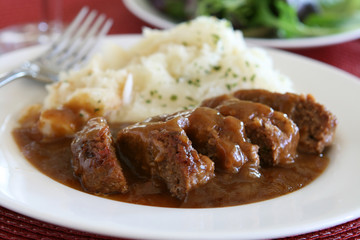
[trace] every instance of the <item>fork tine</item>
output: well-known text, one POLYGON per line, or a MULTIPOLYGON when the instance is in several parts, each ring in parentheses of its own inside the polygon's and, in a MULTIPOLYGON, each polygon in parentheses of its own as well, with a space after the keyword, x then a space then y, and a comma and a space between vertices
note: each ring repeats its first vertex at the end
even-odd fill
POLYGON ((92 10, 88 16, 83 23, 81 27, 77 30, 76 34, 71 38, 73 39, 77 39, 85 34, 90 25, 93 21, 95 18, 97 14, 97 12, 96 10, 92 10))
POLYGON ((106 16, 103 14, 97 17, 97 11, 93 10, 89 12, 89 8, 85 7, 80 12, 73 22, 70 25, 61 38, 60 38, 53 44, 51 49, 45 57, 39 58, 39 62, 46 64, 58 69, 65 70, 69 70, 71 67, 78 66, 88 58, 94 47, 105 34, 110 30, 112 23, 111 19, 106 20, 106 16))
MULTIPOLYGON (((104 14, 101 14, 95 22, 90 28, 88 24, 84 27, 78 35, 73 37, 73 38, 72 42, 71 40, 72 46, 69 46, 69 50, 66 52, 64 52, 64 55, 60 57, 57 63, 60 64, 70 56, 71 58, 71 55, 76 55, 79 51, 85 44, 86 42, 90 40, 90 37, 92 37, 100 27, 106 18, 104 14)), ((93 19, 95 18, 91 17, 91 21, 95 20, 93 19)))
POLYGON ((93 43, 89 45, 88 50, 87 52, 82 55, 80 59, 81 59, 82 62, 86 60, 87 58, 92 52, 93 51, 90 51, 95 49, 94 47, 109 31, 113 23, 113 21, 112 19, 108 19, 105 23, 94 41, 91 42, 93 43))
POLYGON ((62 42, 64 38, 68 37, 68 35, 72 35, 74 31, 78 30, 77 29, 80 25, 84 18, 87 14, 89 11, 89 7, 86 6, 82 8, 78 14, 65 31, 62 38, 58 38, 52 45, 57 45, 62 42))
POLYGON ((56 39, 50 46, 48 51, 46 51, 42 58, 49 58, 60 51, 64 48, 64 43, 68 41, 70 36, 74 34, 74 30, 75 32, 79 27, 84 18, 87 14, 89 10, 89 7, 85 6, 86 7, 83 7, 75 18, 62 35, 62 36, 56 39))
POLYGON ((55 41, 49 47, 42 55, 33 60, 24 62, 18 69, 5 76, 4 78, 0 78, 0 87, 9 82, 20 77, 27 76, 45 83, 51 83, 59 81, 59 77, 58 74, 63 70, 68 70, 71 66, 76 66, 88 58, 94 47, 103 36, 109 31, 113 21, 109 19, 105 21, 106 15, 102 15, 92 24, 97 15, 96 11, 91 11, 88 15, 89 9, 88 7, 84 7, 69 26, 62 36, 55 41), (56 64, 61 62, 63 64, 56 64))
POLYGON ((89 13, 89 14, 84 20, 78 28, 77 28, 75 34, 74 32, 72 36, 69 36, 63 40, 63 44, 59 44, 60 47, 61 45, 60 51, 59 51, 50 57, 56 58, 57 60, 61 60, 61 59, 66 57, 78 47, 78 39, 81 39, 88 29, 95 18, 97 13, 95 9, 89 13))
MULTIPOLYGON (((111 27, 113 22, 112 19, 108 19, 103 25, 101 29, 99 29, 101 24, 98 26, 91 29, 83 43, 82 47, 77 49, 77 51, 73 53, 73 57, 67 61, 63 64, 64 69, 68 70, 72 67, 75 67, 75 65, 80 65, 90 56, 93 51, 96 44, 107 34, 111 27)), ((101 22, 102 23, 105 18, 105 15, 104 17, 101 22)))

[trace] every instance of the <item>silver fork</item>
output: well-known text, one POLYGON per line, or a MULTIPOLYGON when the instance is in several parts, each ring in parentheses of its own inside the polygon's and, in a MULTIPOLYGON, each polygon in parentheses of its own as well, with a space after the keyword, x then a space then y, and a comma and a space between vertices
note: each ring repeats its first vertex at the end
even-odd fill
POLYGON ((81 10, 63 34, 50 45, 49 49, 45 51, 42 55, 33 60, 24 62, 19 68, 8 73, 0 78, 0 87, 16 79, 23 77, 29 77, 42 82, 47 83, 57 82, 59 72, 68 70, 79 66, 85 62, 91 54, 94 47, 101 38, 105 36, 110 29, 112 24, 112 19, 106 19, 106 15, 102 14, 97 17, 96 9, 89 12, 88 6, 81 9, 81 10))

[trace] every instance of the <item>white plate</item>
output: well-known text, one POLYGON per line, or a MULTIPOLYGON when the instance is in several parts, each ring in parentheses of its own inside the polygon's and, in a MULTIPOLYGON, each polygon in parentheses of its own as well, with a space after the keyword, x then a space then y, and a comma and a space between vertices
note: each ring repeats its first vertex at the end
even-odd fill
MULTIPOLYGON (((290 39, 272 39, 250 38, 245 38, 247 42, 258 46, 271 47, 291 49, 299 48, 303 48, 324 46, 331 45, 353 40, 360 38, 360 28, 354 30, 337 34, 330 35, 317 37, 298 38, 290 39)), ((128 9, 134 14, 141 19, 157 27, 162 28, 169 28, 175 26, 176 24, 173 20, 158 11, 153 7, 145 0, 123 0, 128 9)))
MULTIPOLYGON (((209 209, 180 209, 142 206, 114 201, 94 196, 72 189, 54 181, 41 173, 26 161, 19 151, 11 135, 12 130, 23 107, 36 102, 41 102, 45 94, 44 85, 25 79, 21 79, 0 89, 0 205, 26 215, 55 224, 90 232, 121 237, 163 239, 238 239, 269 238, 287 236, 313 231, 333 226, 360 217, 360 176, 359 172, 360 120, 360 81, 355 77, 324 64, 284 52, 273 50, 268 50, 278 69, 293 78, 297 92, 311 93, 339 117, 339 124, 334 145, 330 152, 330 164, 323 174, 309 185, 293 193, 267 201, 239 206, 209 209)), ((0 58, 0 73, 7 70, 40 52, 39 46, 5 55, 0 58)), ((109 39, 123 46, 128 46, 139 40, 139 35, 127 35, 125 36, 115 36, 109 39)))

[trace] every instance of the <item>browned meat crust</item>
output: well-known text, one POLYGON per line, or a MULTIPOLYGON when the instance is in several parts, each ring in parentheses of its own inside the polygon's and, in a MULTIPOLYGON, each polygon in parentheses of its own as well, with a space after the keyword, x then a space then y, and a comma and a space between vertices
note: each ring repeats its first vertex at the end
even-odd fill
POLYGON ((312 95, 299 95, 291 93, 287 93, 283 94, 270 92, 265 90, 240 90, 232 94, 237 98, 243 100, 248 100, 265 104, 276 110, 287 114, 297 125, 299 127, 300 137, 298 148, 299 151, 307 153, 320 153, 333 142, 337 121, 336 117, 322 105, 316 102, 312 95))
POLYGON ((251 144, 246 135, 244 125, 240 120, 231 116, 225 117, 218 112, 217 110, 206 107, 198 107, 197 109, 177 112, 173 114, 166 114, 152 117, 146 120, 146 122, 154 122, 158 121, 165 122, 175 118, 180 117, 184 119, 182 127, 192 142, 194 148, 201 153, 209 157, 215 162, 215 169, 231 173, 237 173, 241 168, 241 174, 252 177, 261 175, 258 171, 259 164, 258 147, 257 145, 251 144))
MULTIPOLYGON (((229 95, 224 95, 204 100, 201 106, 193 110, 183 111, 168 115, 155 116, 144 121, 122 129, 117 133, 116 145, 120 159, 125 162, 134 173, 155 180, 164 182, 172 195, 184 201, 189 191, 206 183, 215 176, 215 167, 219 170, 231 173, 238 173, 253 177, 260 177, 259 166, 270 166, 291 163, 297 155, 297 150, 309 153, 321 153, 332 141, 337 122, 336 118, 320 104, 316 103, 311 95, 305 96, 288 93, 284 94, 270 92, 263 90, 241 90, 229 95)), ((72 162, 74 173, 79 179, 85 190, 97 194, 124 193, 128 191, 128 185, 117 157, 109 127, 104 118, 93 118, 76 134, 71 146, 73 157, 72 162)))
POLYGON ((217 110, 205 107, 199 107, 188 114, 189 124, 184 129, 193 143, 194 148, 198 150, 202 154, 206 155, 215 162, 215 167, 235 174, 241 170, 245 171, 245 174, 252 176, 259 176, 258 168, 260 162, 258 152, 258 146, 250 143, 247 138, 243 122, 231 116, 227 117, 222 116, 217 110))
POLYGON ((242 101, 228 95, 221 96, 205 100, 202 104, 202 106, 212 107, 218 110, 222 115, 235 117, 241 121, 244 122, 246 133, 251 142, 259 146, 259 153, 262 166, 270 166, 280 164, 286 164, 292 162, 296 156, 296 148, 298 143, 299 135, 297 126, 285 115, 279 112, 273 110, 269 107, 262 104, 246 101, 242 101))
POLYGON ((72 162, 74 173, 80 180, 83 187, 86 191, 97 194, 101 194, 124 193, 129 189, 121 167, 117 159, 110 130, 105 119, 98 117, 89 120, 82 130, 77 133, 71 145, 72 155, 73 155, 72 162))
POLYGON ((198 153, 192 146, 191 142, 182 127, 187 124, 187 120, 182 117, 177 117, 173 119, 165 122, 145 122, 133 125, 119 131, 117 138, 117 144, 120 156, 126 160, 130 166, 133 166, 135 170, 152 177, 159 178, 164 181, 172 195, 180 199, 184 199, 190 190, 205 183, 214 176, 214 164, 209 158, 198 153))

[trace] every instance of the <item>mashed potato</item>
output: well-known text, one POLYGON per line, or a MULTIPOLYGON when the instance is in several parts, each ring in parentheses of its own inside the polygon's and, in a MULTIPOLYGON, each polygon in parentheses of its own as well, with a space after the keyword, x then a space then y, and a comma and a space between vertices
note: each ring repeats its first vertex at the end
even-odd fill
MULTIPOLYGON (((229 22, 211 17, 201 17, 189 22, 181 24, 170 30, 158 30, 144 29, 143 38, 127 51, 115 45, 108 46, 98 55, 93 58, 87 66, 80 70, 61 74, 61 81, 48 86, 48 94, 44 103, 44 111, 51 109, 60 109, 67 106, 78 109, 85 119, 95 114, 104 116, 111 122, 117 122, 140 121, 150 116, 165 113, 196 107, 203 99, 245 88, 261 88, 279 92, 292 91, 292 83, 288 78, 274 69, 272 61, 263 49, 246 47, 241 31, 234 31, 229 22)), ((42 114, 41 125, 44 132, 51 133, 53 120, 42 114)))

